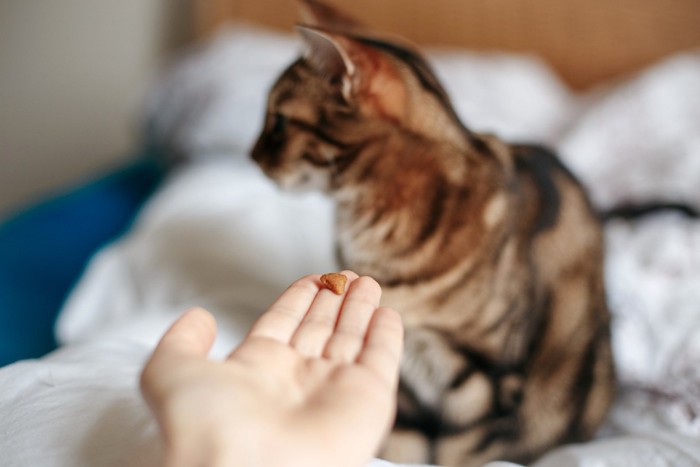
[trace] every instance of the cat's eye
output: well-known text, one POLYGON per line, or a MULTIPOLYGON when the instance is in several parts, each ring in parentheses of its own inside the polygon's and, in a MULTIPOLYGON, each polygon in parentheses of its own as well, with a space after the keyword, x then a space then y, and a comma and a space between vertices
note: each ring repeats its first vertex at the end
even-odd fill
POLYGON ((286 116, 278 112, 273 115, 272 132, 276 134, 279 134, 285 131, 287 125, 288 119, 286 116))

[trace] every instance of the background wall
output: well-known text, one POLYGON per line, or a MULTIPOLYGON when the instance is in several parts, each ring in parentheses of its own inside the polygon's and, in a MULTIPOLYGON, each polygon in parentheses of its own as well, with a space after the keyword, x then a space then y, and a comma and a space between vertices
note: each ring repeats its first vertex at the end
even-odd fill
POLYGON ((108 170, 133 156, 138 138, 138 125, 143 98, 162 64, 187 38, 187 0, 0 0, 0 215, 39 197, 75 183, 99 172, 108 170))

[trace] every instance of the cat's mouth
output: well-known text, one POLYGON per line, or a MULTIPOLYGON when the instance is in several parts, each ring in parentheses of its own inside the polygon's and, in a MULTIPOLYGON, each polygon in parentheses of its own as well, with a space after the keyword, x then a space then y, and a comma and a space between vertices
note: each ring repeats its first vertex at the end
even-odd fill
POLYGON ((278 169, 276 170, 269 167, 261 166, 264 173, 281 189, 288 192, 301 193, 312 191, 320 191, 324 192, 328 190, 328 179, 324 174, 314 170, 297 170, 284 172, 278 169))

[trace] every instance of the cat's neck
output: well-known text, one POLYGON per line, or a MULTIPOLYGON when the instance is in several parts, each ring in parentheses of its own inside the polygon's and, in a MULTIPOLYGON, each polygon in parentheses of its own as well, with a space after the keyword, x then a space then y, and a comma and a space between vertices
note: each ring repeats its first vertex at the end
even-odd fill
POLYGON ((398 214, 405 210, 412 210, 442 180, 450 180, 457 183, 463 178, 467 164, 461 150, 447 144, 434 142, 407 133, 392 132, 375 138, 366 144, 354 162, 352 169, 343 175, 343 179, 337 183, 333 195, 339 206, 353 209, 379 211, 398 214))
POLYGON ((446 143, 438 143, 423 138, 397 133, 367 145, 354 163, 353 169, 334 194, 337 204, 337 219, 341 260, 349 267, 390 282, 399 270, 409 273, 421 274, 428 268, 435 267, 434 260, 441 248, 459 248, 453 240, 461 235, 466 241, 470 236, 465 234, 464 229, 481 229, 482 204, 488 193, 496 190, 499 183, 495 166, 497 162, 446 143))

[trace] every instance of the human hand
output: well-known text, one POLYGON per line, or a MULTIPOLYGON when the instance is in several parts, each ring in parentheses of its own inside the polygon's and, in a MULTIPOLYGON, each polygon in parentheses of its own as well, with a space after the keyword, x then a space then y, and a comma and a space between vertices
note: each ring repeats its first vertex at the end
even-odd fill
POLYGON ((403 331, 398 313, 391 309, 378 307, 381 291, 374 279, 345 272, 349 279, 347 291, 340 296, 321 288, 318 275, 304 277, 292 284, 256 323, 242 343, 223 362, 206 359, 216 335, 216 325, 212 316, 203 309, 190 309, 166 332, 144 369, 141 380, 142 391, 158 422, 166 444, 166 466, 361 466, 376 453, 393 420, 403 331))

